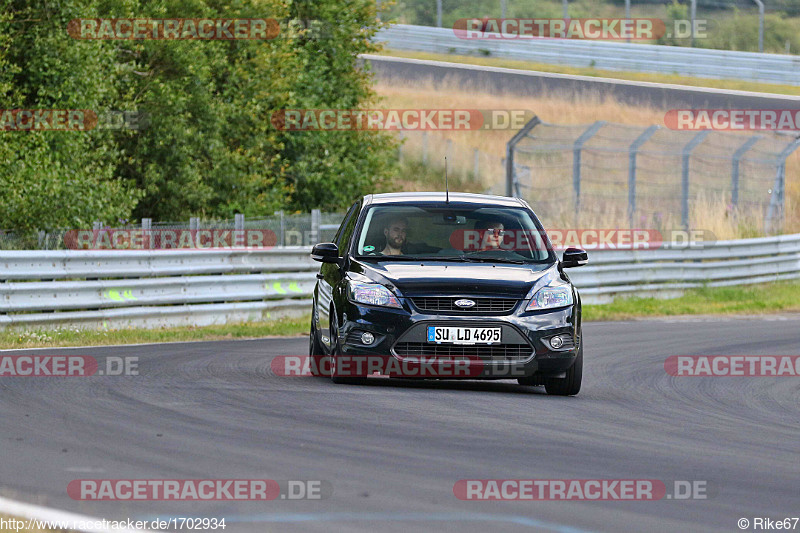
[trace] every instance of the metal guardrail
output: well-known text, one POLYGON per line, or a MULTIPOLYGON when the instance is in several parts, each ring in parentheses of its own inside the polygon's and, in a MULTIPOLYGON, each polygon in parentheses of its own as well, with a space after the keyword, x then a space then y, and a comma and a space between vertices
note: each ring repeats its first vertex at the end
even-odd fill
POLYGON ((111 327, 150 327, 221 324, 239 321, 268 319, 274 314, 303 314, 308 312, 318 264, 312 261, 307 246, 266 250, 85 251, 8 251, 0 253, 0 321, 0 326, 30 326, 103 325, 111 327))
MULTIPOLYGON (((239 321, 268 319, 276 315, 303 315, 309 312, 318 263, 311 261, 307 246, 283 249, 234 251, 15 251, 0 253, 0 303, 0 326, 66 326, 149 327, 222 324, 239 321)), ((699 248, 671 245, 655 250, 590 250, 590 265, 568 271, 586 303, 602 303, 620 295, 648 295, 673 296, 690 287, 747 284, 800 277, 800 238, 799 234, 764 238, 719 242, 699 248)))
POLYGON ((550 39, 542 38, 525 40, 463 39, 457 37, 452 29, 397 24, 381 30, 375 37, 376 41, 385 42, 389 49, 461 55, 484 56, 577 67, 592 67, 605 70, 671 74, 708 78, 746 80, 758 82, 800 85, 800 56, 643 44, 585 40, 550 39))

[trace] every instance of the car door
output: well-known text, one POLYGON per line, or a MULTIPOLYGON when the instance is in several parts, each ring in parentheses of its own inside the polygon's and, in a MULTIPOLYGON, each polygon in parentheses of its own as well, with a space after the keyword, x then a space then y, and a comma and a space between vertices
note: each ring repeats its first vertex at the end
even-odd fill
MULTIPOLYGON (((318 279, 315 292, 316 310, 315 322, 317 323, 317 337, 328 350, 331 346, 330 331, 330 310, 332 306, 334 289, 341 284, 343 277, 343 271, 338 265, 331 263, 322 263, 317 277, 318 279)), ((340 258, 347 254, 347 247, 359 212, 360 202, 356 202, 351 206, 338 230, 333 242, 338 246, 340 258)))

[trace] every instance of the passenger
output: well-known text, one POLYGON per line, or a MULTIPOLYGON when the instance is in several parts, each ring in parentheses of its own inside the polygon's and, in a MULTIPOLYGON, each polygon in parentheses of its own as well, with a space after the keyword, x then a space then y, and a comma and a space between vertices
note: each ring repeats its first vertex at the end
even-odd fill
POLYGON ((481 240, 481 245, 478 251, 486 251, 501 250, 502 248, 504 226, 503 222, 496 220, 488 220, 486 221, 480 221, 475 225, 475 229, 482 231, 480 236, 481 240))

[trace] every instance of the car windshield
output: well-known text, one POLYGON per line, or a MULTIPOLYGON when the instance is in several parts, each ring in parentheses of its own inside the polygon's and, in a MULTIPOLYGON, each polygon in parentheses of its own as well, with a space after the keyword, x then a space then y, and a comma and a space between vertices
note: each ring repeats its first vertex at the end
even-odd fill
POLYGON ((378 257, 400 261, 424 258, 428 259, 484 262, 535 263, 549 263, 555 261, 555 256, 541 226, 528 210, 523 208, 502 206, 416 206, 380 205, 369 208, 355 242, 355 254, 359 257, 378 257))

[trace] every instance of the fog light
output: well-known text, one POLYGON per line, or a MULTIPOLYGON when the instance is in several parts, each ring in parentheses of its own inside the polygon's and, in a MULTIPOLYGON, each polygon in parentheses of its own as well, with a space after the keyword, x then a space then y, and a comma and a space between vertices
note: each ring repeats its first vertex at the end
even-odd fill
POLYGON ((374 341, 375 339, 372 333, 368 332, 366 332, 361 335, 361 342, 366 345, 371 345, 374 341))
POLYGON ((563 346, 563 339, 559 336, 554 336, 549 340, 550 346, 554 349, 558 349, 563 346))

